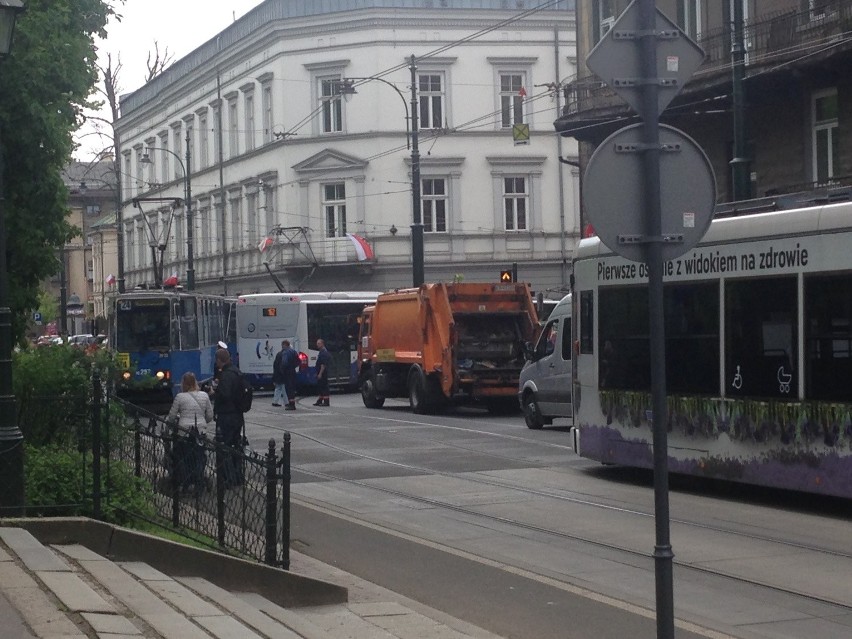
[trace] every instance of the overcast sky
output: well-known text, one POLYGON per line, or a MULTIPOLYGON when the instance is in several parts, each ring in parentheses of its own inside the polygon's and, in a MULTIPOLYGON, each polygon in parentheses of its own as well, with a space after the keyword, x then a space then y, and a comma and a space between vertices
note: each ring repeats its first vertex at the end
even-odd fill
MULTIPOLYGON (((220 32, 232 22, 260 4, 262 0, 127 0, 123 6, 117 3, 117 11, 122 17, 121 22, 114 20, 107 25, 108 38, 98 44, 100 61, 105 62, 107 53, 111 53, 114 61, 120 54, 122 69, 119 78, 119 87, 122 93, 130 92, 142 86, 147 70, 146 61, 156 39, 162 53, 167 47, 175 62, 220 32)), ((82 147, 75 152, 75 157, 80 160, 88 160, 107 144, 90 134, 92 127, 85 127, 76 138, 82 147)), ((108 118, 108 113, 100 115, 108 118)))

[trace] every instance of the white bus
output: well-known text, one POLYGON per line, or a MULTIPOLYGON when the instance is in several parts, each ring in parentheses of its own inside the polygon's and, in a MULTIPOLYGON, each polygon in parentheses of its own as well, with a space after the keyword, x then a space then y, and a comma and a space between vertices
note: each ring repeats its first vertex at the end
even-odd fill
POLYGON ((322 337, 332 357, 329 375, 329 384, 338 387, 354 387, 357 383, 357 361, 358 321, 365 306, 375 302, 379 292, 286 292, 278 293, 240 295, 236 303, 237 347, 241 372, 249 376, 255 388, 270 388, 272 384, 272 366, 276 353, 280 350, 282 340, 287 339, 299 355, 300 369, 297 375, 297 387, 302 388, 316 385, 316 340, 322 337))
MULTIPOLYGON (((670 469, 674 472, 852 498, 852 202, 824 206, 716 219, 698 246, 664 265, 665 347, 670 469)), ((596 237, 582 240, 574 262, 574 310, 576 357, 574 447, 580 455, 603 462, 648 467, 653 463, 650 415, 649 316, 646 266, 614 255, 596 237)))

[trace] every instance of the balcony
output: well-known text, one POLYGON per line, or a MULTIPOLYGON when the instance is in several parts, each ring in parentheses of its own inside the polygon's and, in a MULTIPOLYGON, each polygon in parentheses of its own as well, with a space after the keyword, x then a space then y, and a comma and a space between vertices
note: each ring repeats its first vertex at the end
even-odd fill
MULTIPOLYGON (((748 23, 744 29, 744 40, 746 47, 746 77, 761 74, 788 72, 794 67, 802 68, 825 65, 825 59, 852 51, 852 41, 845 34, 852 30, 852 2, 839 0, 824 3, 820 10, 790 11, 766 13, 748 23)), ((614 92, 596 77, 583 68, 582 75, 564 87, 565 104, 562 115, 556 123, 556 130, 581 140, 599 139, 638 118, 614 92)), ((731 81, 731 27, 727 25, 703 33, 698 42, 706 54, 704 61, 681 95, 673 102, 693 100, 698 92, 712 93, 727 92, 731 81)))

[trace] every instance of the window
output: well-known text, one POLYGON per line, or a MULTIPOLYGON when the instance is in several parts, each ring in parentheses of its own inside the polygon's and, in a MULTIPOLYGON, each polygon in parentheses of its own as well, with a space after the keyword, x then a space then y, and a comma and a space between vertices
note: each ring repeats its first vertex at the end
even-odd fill
POLYGON ((272 87, 268 84, 264 84, 262 88, 262 106, 263 128, 263 137, 264 143, 270 143, 273 139, 273 112, 272 87))
POLYGON ((421 196, 422 208, 422 221, 425 232, 446 232, 448 198, 446 187, 446 181, 442 178, 427 178, 422 180, 421 196))
POLYGON ((335 183, 322 185, 323 201, 322 205, 324 211, 327 237, 342 237, 346 235, 346 222, 345 183, 335 183))
POLYGON ((239 127, 237 101, 235 97, 228 101, 229 133, 229 157, 232 158, 236 157, 239 153, 239 127))
POLYGON ((245 100, 244 104, 245 114, 245 129, 246 151, 250 151, 254 149, 255 143, 255 127, 254 104, 254 96, 251 92, 245 94, 245 100))
POLYGON ((815 93, 812 104, 813 114, 813 163, 814 181, 823 184, 835 176, 835 168, 839 166, 839 142, 837 134, 838 126, 838 101, 836 88, 815 93))
POLYGON ((516 124, 524 123, 524 113, 523 104, 526 93, 524 86, 525 74, 521 73, 502 73, 499 75, 500 83, 500 101, 501 123, 502 128, 509 128, 516 124))
POLYGON ((527 226, 528 195, 527 190, 527 181, 525 177, 504 177, 503 180, 504 187, 503 192, 503 207, 505 219, 505 230, 510 231, 517 231, 526 230, 527 226))
POLYGON ((199 207, 197 216, 199 225, 201 232, 201 242, 200 253, 203 255, 209 254, 211 249, 210 244, 211 230, 212 220, 210 220, 210 216, 209 201, 199 202, 199 207))
POLYGON ((596 42, 603 38, 613 26, 615 21, 615 0, 594 0, 593 7, 593 18, 596 38, 596 42))
MULTIPOLYGON (((678 7, 678 23, 682 30, 692 39, 697 40, 701 33, 701 0, 680 0, 678 7)), ((734 0, 738 2, 743 0, 734 0)))
MULTIPOLYGON (((171 155, 169 152, 169 139, 168 132, 161 132, 159 143, 163 150, 161 151, 162 157, 160 168, 160 176, 159 181, 162 183, 166 183, 170 181, 170 167, 171 155)), ((179 147, 176 147, 175 152, 179 154, 179 147)))
POLYGON ((319 84, 319 90, 321 115, 322 119, 321 128, 321 133, 328 133, 341 132, 343 129, 343 124, 342 101, 340 91, 340 76, 331 76, 318 78, 319 84))
POLYGON ((836 276, 816 276, 805 279, 805 321, 806 325, 805 342, 805 395, 806 399, 852 402, 852 384, 848 383, 852 375, 852 278, 848 275, 836 276))
POLYGON ((443 76, 439 73, 431 73, 418 75, 418 89, 419 109, 418 113, 420 129, 441 129, 444 124, 444 101, 443 76))
POLYGON ((580 344, 580 354, 593 354, 594 350, 594 342, 593 338, 594 332, 594 298, 593 291, 588 290, 586 291, 581 291, 579 295, 580 344))
MULTIPOLYGON (((194 143, 194 129, 193 131, 194 124, 191 119, 186 121, 186 139, 185 144, 190 148, 192 148, 194 143)), ((175 162, 175 179, 182 179, 184 176, 180 174, 181 169, 175 162)))
POLYGON ((797 395, 797 294, 795 276, 754 280, 730 281, 726 284, 725 297, 726 353, 726 392, 731 396, 743 396, 796 399, 797 395))
POLYGON ((229 192, 229 202, 231 217, 230 233, 231 239, 231 249, 237 249, 242 246, 243 236, 241 230, 241 191, 237 190, 229 192))
MULTIPOLYGON (((181 127, 179 123, 172 125, 172 148, 177 152, 183 148, 183 141, 181 137, 181 127)), ((179 179, 181 178, 179 166, 175 165, 173 173, 173 179, 179 179)))
POLYGON ((208 124, 207 109, 199 113, 199 137, 200 155, 199 166, 203 169, 209 167, 209 158, 208 154, 209 136, 210 130, 208 124))
POLYGON ((246 208, 247 230, 248 236, 247 241, 249 246, 255 245, 259 242, 258 227, 258 218, 257 201, 258 199, 257 192, 246 193, 246 208))
POLYGON ((222 118, 221 109, 218 103, 213 108, 213 129, 212 133, 213 143, 213 154, 214 162, 218 162, 222 156, 220 146, 220 134, 222 131, 222 118))
POLYGON ((125 197, 130 196, 132 193, 131 186, 132 188, 132 180, 131 157, 130 153, 125 153, 123 159, 123 165, 124 165, 122 178, 123 184, 123 189, 125 197))

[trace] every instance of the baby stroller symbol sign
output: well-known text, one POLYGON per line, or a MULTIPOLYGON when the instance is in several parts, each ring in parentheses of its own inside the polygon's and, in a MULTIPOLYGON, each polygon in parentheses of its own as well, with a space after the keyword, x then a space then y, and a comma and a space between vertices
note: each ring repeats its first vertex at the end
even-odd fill
POLYGON ((786 372, 783 365, 779 367, 777 374, 777 379, 779 383, 779 391, 786 394, 790 392, 790 383, 792 378, 792 374, 786 372))

